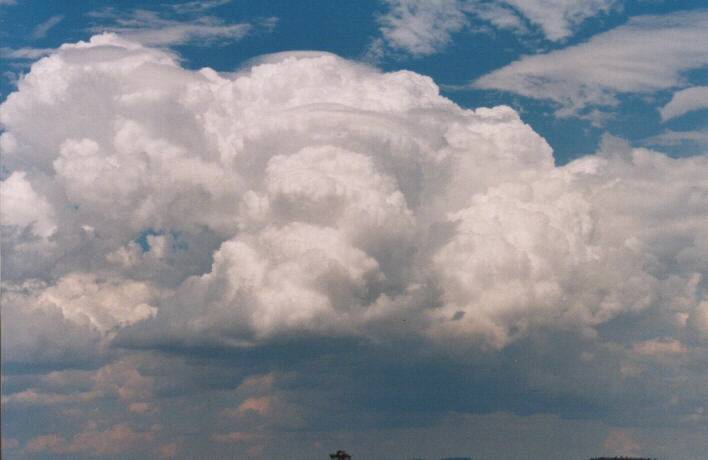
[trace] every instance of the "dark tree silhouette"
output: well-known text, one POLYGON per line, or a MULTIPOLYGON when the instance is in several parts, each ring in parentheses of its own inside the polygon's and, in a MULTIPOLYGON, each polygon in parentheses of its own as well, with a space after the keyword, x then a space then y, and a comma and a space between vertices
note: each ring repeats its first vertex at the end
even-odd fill
POLYGON ((346 453, 346 452, 342 450, 338 450, 335 454, 329 454, 330 459, 337 460, 351 460, 351 456, 346 453))

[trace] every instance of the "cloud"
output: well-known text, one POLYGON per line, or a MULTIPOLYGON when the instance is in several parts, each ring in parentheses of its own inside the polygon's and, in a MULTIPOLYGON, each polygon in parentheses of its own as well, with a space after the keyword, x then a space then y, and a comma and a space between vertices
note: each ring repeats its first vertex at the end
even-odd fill
MULTIPOLYGON (((643 268, 644 251, 652 251, 656 238, 673 238, 668 229, 656 236, 645 227, 676 202, 676 210, 686 210, 684 232, 697 236, 704 230, 693 218, 704 204, 678 204, 701 181, 695 172, 705 167, 703 157, 672 161, 657 153, 639 149, 622 157, 589 157, 556 169, 548 145, 507 107, 465 112, 440 96, 430 79, 407 72, 386 74, 328 55, 282 56, 229 79, 209 71, 182 71, 171 57, 107 34, 86 43, 65 46, 55 55, 37 63, 0 111, 7 132, 14 140, 5 160, 12 169, 21 154, 25 165, 2 184, 23 191, 24 209, 43 210, 35 218, 4 209, 10 226, 33 229, 44 237, 51 235, 57 248, 43 250, 43 257, 70 244, 96 261, 91 274, 69 265, 24 301, 57 308, 67 320, 106 331, 131 325, 161 324, 159 333, 237 343, 294 333, 377 334, 375 324, 403 314, 415 319, 433 336, 481 337, 498 347, 540 325, 595 327, 623 312, 640 311, 664 299, 661 277, 643 268), (183 272, 170 280, 136 269, 148 259, 166 272, 190 246, 181 241, 206 230, 220 243, 203 248, 212 262, 195 275, 183 272), (622 228, 607 230, 634 202, 624 199, 619 207, 609 198, 613 193, 638 194, 658 163, 679 190, 655 186, 657 199, 622 228), (58 197, 34 192, 26 185, 50 176, 49 187, 61 191, 58 197), (436 308, 416 303, 428 283, 436 287, 436 308), (67 116, 62 104, 68 99, 92 114, 67 116), (102 94, 88 94, 83 83, 89 78, 102 94), (624 177, 622 190, 610 185, 614 177, 624 177), (148 231, 146 250, 134 242, 148 231), (86 241, 69 243, 79 228, 86 241), (44 113, 44 119, 26 118, 29 113, 44 113), (616 285, 632 272, 633 282, 616 285), (51 225, 37 220, 54 215, 51 225), (605 266, 601 278, 593 270, 605 266), (287 82, 272 77, 288 74, 287 82), (432 231, 445 228, 445 237, 432 231)), ((691 266, 687 265, 674 276, 691 278, 691 266)), ((679 257, 676 248, 658 259, 679 257)), ((24 263, 10 255, 7 266, 24 263)))
POLYGON ((615 0, 535 0, 504 0, 503 2, 513 7, 531 22, 541 27, 547 39, 553 41, 558 41, 571 36, 576 28, 586 19, 611 11, 619 2, 615 0))
MULTIPOLYGON (((463 109, 442 96, 432 79, 409 71, 385 72, 326 53, 285 53, 263 58, 232 74, 185 70, 173 54, 144 46, 110 33, 65 46, 37 62, 0 107, 4 167, 3 194, 24 204, 3 206, 3 364, 32 375, 13 375, 7 398, 49 400, 55 395, 104 394, 92 405, 111 422, 88 428, 75 423, 63 434, 50 430, 32 434, 27 451, 110 453, 119 440, 152 449, 174 441, 130 424, 130 417, 169 418, 178 412, 191 420, 217 420, 199 427, 203 439, 239 441, 228 433, 254 433, 273 440, 279 430, 329 430, 345 424, 407 423, 447 411, 579 414, 610 418, 681 420, 694 415, 705 397, 703 357, 707 340, 708 195, 705 190, 706 156, 674 158, 606 136, 598 153, 556 167, 549 145, 509 107, 463 109), (55 374, 38 384, 42 374, 74 366, 86 374, 55 374)), ((91 403, 66 400, 79 411, 91 403)))
POLYGON ((40 39, 45 37, 50 30, 63 20, 64 15, 54 15, 44 22, 36 26, 31 33, 30 38, 34 40, 40 39))
POLYGON ((24 447, 24 451, 30 453, 46 452, 51 454, 74 453, 84 452, 94 455, 114 455, 128 451, 132 451, 142 444, 152 442, 155 437, 155 433, 151 431, 137 431, 125 424, 117 424, 102 430, 96 427, 90 427, 85 431, 78 434, 71 439, 67 439, 53 434, 39 436, 29 441, 24 447))
POLYGON ((551 1, 531 0, 503 0, 495 1, 473 0, 441 0, 431 1, 409 0, 385 0, 388 10, 385 14, 378 17, 382 37, 372 43, 370 54, 383 54, 387 48, 408 53, 416 57, 426 56, 443 50, 455 34, 464 31, 474 30, 474 25, 479 22, 488 23, 499 29, 512 31, 523 36, 529 33, 526 22, 541 28, 543 34, 549 41, 557 41, 570 37, 584 20, 613 10, 618 0, 555 0, 551 1))
POLYGON ((660 114, 663 121, 678 117, 692 111, 708 108, 708 87, 702 86, 689 88, 676 92, 669 103, 663 107, 659 109, 660 114))
POLYGON ((261 437, 252 433, 236 432, 223 433, 225 434, 216 433, 212 436, 212 440, 216 442, 249 442, 257 440, 261 437))
POLYGON ((541 55, 526 56, 504 67, 479 78, 472 85, 477 88, 508 91, 535 99, 549 99, 560 105, 559 115, 571 115, 588 106, 618 104, 617 95, 621 93, 650 93, 679 86, 684 83, 683 73, 689 70, 703 68, 708 62, 708 54, 701 44, 705 41, 708 22, 708 13, 704 9, 656 16, 641 16, 630 19, 626 24, 595 36, 584 43, 541 55))
POLYGON ((20 231, 27 229, 34 235, 44 240, 49 239, 56 231, 56 225, 54 221, 53 211, 47 200, 37 194, 26 179, 26 174, 22 172, 16 172, 2 182, 2 192, 5 202, 3 213, 4 225, 16 228, 20 231))
POLYGON ((2 47, 4 48, 0 48, 0 52, 4 58, 9 59, 18 59, 26 60, 24 59, 34 60, 52 53, 57 50, 50 48, 30 48, 26 47, 15 49, 8 48, 2 47))
POLYGON ((25 391, 14 393, 8 396, 3 396, 2 401, 3 404, 43 405, 71 404, 87 402, 102 396, 104 394, 98 391, 85 392, 70 394, 51 394, 39 393, 34 390, 25 390, 25 391))
POLYGON ((395 49, 401 49, 416 56, 428 55, 440 50, 450 41, 451 34, 460 30, 467 25, 467 19, 462 9, 462 3, 456 0, 448 0, 432 2, 413 0, 395 0, 387 2, 391 10, 385 15, 380 17, 378 21, 381 25, 382 36, 387 45, 395 49))
POLYGON ((231 3, 232 0, 212 0, 208 1, 191 1, 170 5, 166 5, 181 14, 186 14, 200 12, 211 9, 231 3))
MULTIPOLYGON (((170 46, 183 45, 189 43, 204 46, 227 43, 239 40, 252 30, 252 26, 246 23, 236 24, 229 24, 218 18, 209 16, 200 16, 196 18, 167 18, 158 12, 140 9, 133 10, 128 13, 117 12, 112 9, 106 9, 98 12, 94 12, 91 16, 100 21, 99 25, 93 26, 90 30, 95 33, 102 32, 113 32, 126 38, 146 45, 159 46, 170 46)), ((197 12, 193 9, 186 11, 181 8, 180 13, 184 14, 197 12)))
POLYGON ((661 133, 642 140, 645 145, 662 146, 674 146, 683 144, 687 142, 694 143, 700 145, 708 145, 708 134, 705 130, 687 131, 681 131, 667 130, 661 133))

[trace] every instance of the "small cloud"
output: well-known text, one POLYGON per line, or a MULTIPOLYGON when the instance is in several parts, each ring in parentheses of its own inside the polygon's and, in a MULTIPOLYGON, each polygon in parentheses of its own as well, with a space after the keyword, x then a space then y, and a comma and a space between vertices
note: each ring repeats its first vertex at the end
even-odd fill
POLYGON ((677 340, 673 339, 664 340, 660 339, 653 339, 634 344, 633 349, 637 354, 648 356, 659 356, 683 354, 688 350, 677 340))
POLYGON ((689 112, 708 108, 708 86, 699 86, 689 88, 676 92, 673 96, 670 102, 659 110, 663 122, 664 121, 681 116, 689 112))
POLYGON ((2 404, 15 404, 43 406, 65 404, 73 404, 91 401, 102 396, 104 392, 98 391, 81 392, 69 394, 47 393, 38 392, 32 389, 8 395, 2 395, 2 404))
MULTIPOLYGON (((422 0, 387 1, 390 8, 388 14, 379 17, 378 21, 381 25, 381 30, 384 41, 390 48, 404 51, 418 57, 432 54, 442 49, 451 40, 451 34, 460 30, 467 25, 468 21, 460 3, 455 0, 448 0, 433 2, 422 0)), ((375 40, 376 48, 380 46, 375 40)))
POLYGON ((49 18, 49 19, 35 27, 29 37, 34 40, 44 38, 51 29, 64 19, 64 15, 56 15, 49 18))
POLYGON ((133 413, 141 414, 146 412, 150 409, 150 405, 148 403, 144 402, 137 402, 135 403, 131 403, 128 407, 129 411, 133 413))
POLYGON ((251 398, 246 400, 238 406, 235 410, 231 411, 227 410, 227 414, 231 416, 238 416, 250 413, 255 413, 262 417, 266 417, 270 415, 273 410, 280 402, 277 396, 265 396, 267 397, 255 398, 251 398))
POLYGON ((231 3, 232 0, 210 0, 206 1, 192 1, 171 5, 167 5, 176 12, 181 14, 185 14, 196 13, 222 6, 226 4, 231 3))
POLYGON ((257 434, 245 432, 231 432, 227 433, 216 433, 212 435, 211 439, 216 442, 226 443, 237 442, 251 442, 260 439, 261 436, 257 434))
POLYGON ((708 145, 708 130, 698 131, 679 131, 667 130, 660 134, 646 138, 640 141, 643 145, 658 146, 676 146, 688 142, 701 145, 708 145))

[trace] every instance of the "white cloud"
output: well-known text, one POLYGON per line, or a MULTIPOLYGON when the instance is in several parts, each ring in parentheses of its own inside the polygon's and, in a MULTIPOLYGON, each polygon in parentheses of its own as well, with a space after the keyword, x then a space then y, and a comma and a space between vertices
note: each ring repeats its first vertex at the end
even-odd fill
POLYGON ((4 226, 15 227, 20 230, 28 229, 37 237, 47 240, 56 232, 56 226, 54 213, 47 199, 37 194, 23 172, 15 172, 5 180, 1 182, 2 208, 2 222, 4 226))
POLYGON ((35 40, 40 39, 45 37, 50 30, 63 20, 64 15, 54 15, 48 19, 44 22, 36 26, 31 33, 30 37, 35 40))
POLYGON ((43 291, 38 300, 40 304, 46 303, 58 307, 66 318, 79 324, 88 324, 104 332, 117 325, 124 326, 154 316, 158 310, 149 304, 156 298, 156 294, 150 286, 141 282, 129 280, 121 280, 109 275, 106 281, 93 274, 74 272, 59 279, 56 284, 43 291))
MULTIPOLYGON (((5 162, 15 170, 7 183, 33 183, 46 176, 45 196, 34 192, 32 209, 46 208, 35 217, 19 213, 9 223, 52 233, 59 249, 75 252, 74 263, 41 275, 51 281, 32 290, 21 302, 57 309, 70 321, 105 331, 148 322, 165 323, 158 333, 182 340, 240 344, 291 334, 329 333, 378 337, 393 318, 407 316, 419 331, 436 340, 443 336, 485 341, 499 348, 541 326, 593 328, 623 313, 641 311, 660 304, 691 316, 699 301, 671 307, 704 269, 701 256, 672 265, 702 241, 705 200, 687 197, 702 184, 705 158, 669 159, 660 154, 618 146, 619 154, 585 158, 556 169, 549 146, 507 107, 466 111, 440 96, 431 79, 408 72, 384 73, 325 54, 284 54, 271 57, 233 76, 220 76, 211 70, 183 71, 169 54, 145 48, 109 34, 85 43, 63 46, 56 54, 37 63, 0 110, 0 118, 12 140, 5 162), (186 270, 181 252, 212 262, 186 270), (147 251, 134 241, 149 230, 160 233, 146 236, 147 251), (640 199, 649 188, 655 198, 649 204, 640 199), (213 243, 195 244, 207 230, 213 243), (437 296, 438 308, 418 302, 437 296), (66 110, 67 100, 83 112, 66 110), (91 275, 80 265, 91 260, 91 275), (647 257, 659 264, 648 271, 647 257), (54 215, 51 225, 38 220, 54 215)), ((28 263, 10 253, 9 268, 28 263)))
POLYGON ((455 0, 437 0, 433 1, 419 0, 392 0, 387 2, 390 7, 390 11, 379 19, 382 35, 387 45, 395 49, 400 49, 417 56, 429 55, 443 48, 450 40, 451 34, 460 30, 467 25, 467 19, 462 9, 462 2, 455 0))
MULTIPOLYGON (((0 107, 5 182, 26 205, 3 208, 3 249, 3 361, 15 365, 73 365, 96 370, 74 387, 58 376, 15 392, 50 402, 52 396, 102 391, 101 404, 120 403, 124 416, 159 417, 162 393, 180 394, 270 371, 285 360, 295 373, 301 359, 330 379, 337 351, 320 360, 297 348, 304 343, 355 343, 341 368, 368 376, 367 363, 415 367, 420 354, 464 375, 485 375, 486 356, 500 365, 528 394, 567 394, 599 406, 631 407, 632 378, 647 377, 653 410, 690 414, 706 391, 691 379, 667 396, 668 382, 681 371, 705 378, 697 363, 707 339, 708 195, 705 184, 707 157, 672 158, 607 136, 599 153, 556 167, 549 145, 507 106, 466 110, 443 98, 430 78, 406 71, 388 73, 326 53, 286 53, 265 57, 233 74, 185 70, 173 55, 108 34, 68 46, 37 62, 0 107), (193 364, 166 362, 166 355, 195 347, 195 353, 228 349, 229 364, 210 361, 215 377, 193 364), (135 363, 135 348, 161 349, 149 358, 158 370, 135 363), (521 363, 516 352, 539 359, 521 363), (45 234, 52 244, 36 244, 45 234)), ((291 426, 309 426, 301 398, 290 398, 266 377, 244 386, 224 407, 241 426, 216 425, 211 433, 235 440, 268 417, 273 406, 289 411, 291 426)), ((66 451, 75 447, 73 437, 32 440, 37 451, 66 451)), ((132 435, 104 427, 83 429, 99 439, 132 435)), ((336 400, 320 393, 306 401, 336 400)), ((430 390, 415 387, 415 401, 430 390)))
POLYGON ((670 102, 659 110, 663 121, 678 117, 692 111, 708 108, 708 86, 698 86, 689 88, 676 92, 673 96, 670 102))
POLYGON ((708 53, 703 45, 707 38, 708 12, 703 10, 668 14, 660 16, 643 16, 632 18, 627 24, 593 37, 587 42, 541 55, 527 56, 480 78, 473 83, 475 87, 483 89, 495 89, 512 92, 535 99, 549 99, 561 105, 560 115, 573 114, 589 105, 613 105, 617 103, 616 94, 621 93, 649 93, 678 86, 683 83, 683 72, 708 65, 708 53))

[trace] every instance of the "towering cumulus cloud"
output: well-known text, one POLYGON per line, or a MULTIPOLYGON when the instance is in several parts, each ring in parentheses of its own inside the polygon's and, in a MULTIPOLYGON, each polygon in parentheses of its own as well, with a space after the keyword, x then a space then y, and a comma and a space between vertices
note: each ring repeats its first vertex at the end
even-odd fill
MULTIPOLYGON (((400 340, 431 350, 465 350, 462 356, 442 354, 463 372, 468 352, 499 353, 521 342, 553 353, 541 338, 570 333, 588 369, 622 370, 622 379, 661 365, 689 367, 708 343, 708 157, 673 158, 607 138, 600 153, 556 167, 548 144, 506 106, 465 110, 440 95, 431 78, 405 71, 386 73, 324 53, 288 53, 266 57, 233 74, 184 70, 174 56, 106 34, 69 46, 36 63, 1 107, 3 164, 3 361, 9 365, 40 363, 59 370, 75 359, 96 366, 130 366, 121 348, 186 350, 192 347, 250 351, 278 341, 331 337, 355 339, 383 349, 400 340), (660 360, 666 353, 682 355, 672 363, 660 360)), ((707 396, 704 387, 688 401, 673 400, 678 414, 694 410, 694 399, 707 396)), ((579 364, 556 360, 556 376, 579 364)), ((129 407, 146 412, 148 394, 129 407)), ((550 378, 534 385, 560 385, 550 378)), ((575 387, 566 392, 581 395, 586 389, 575 387)), ((105 380, 120 374, 104 372, 105 380)))

